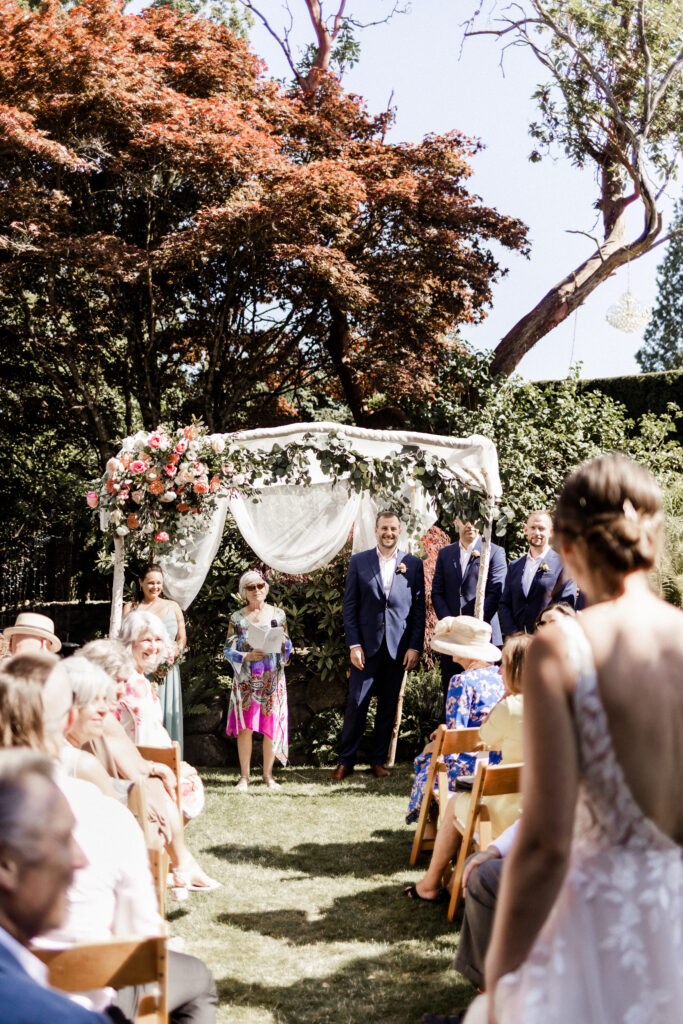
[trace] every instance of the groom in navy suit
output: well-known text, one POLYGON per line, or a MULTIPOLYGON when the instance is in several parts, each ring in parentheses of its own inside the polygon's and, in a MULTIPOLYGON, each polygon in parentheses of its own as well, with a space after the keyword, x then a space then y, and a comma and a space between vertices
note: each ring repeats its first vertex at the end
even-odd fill
POLYGON ((424 641, 425 615, 424 570, 420 559, 397 548, 402 523, 394 512, 381 512, 376 520, 377 547, 352 556, 348 570, 343 606, 345 634, 351 661, 348 696, 339 756, 339 764, 332 776, 332 781, 340 781, 353 771, 357 749, 363 736, 370 700, 374 694, 377 698, 376 718, 369 751, 371 770, 378 778, 389 774, 383 766, 387 756, 403 674, 417 665, 424 641))
MULTIPOLYGON (((468 521, 464 523, 457 519, 453 522, 459 532, 459 541, 444 547, 438 552, 432 584, 431 597, 435 613, 439 620, 447 617, 464 615, 473 616, 479 571, 479 561, 481 553, 481 536, 477 528, 468 521)), ((484 604, 484 620, 492 625, 491 643, 502 647, 502 639, 497 614, 507 572, 507 563, 504 549, 492 543, 486 584, 484 604)), ((440 655, 442 683, 445 700, 450 679, 455 669, 453 658, 446 655, 440 655)))
POLYGON ((565 576, 560 556, 549 546, 553 530, 551 517, 546 511, 531 512, 524 529, 529 545, 529 553, 510 563, 499 609, 500 623, 505 636, 518 632, 532 633, 538 616, 550 602, 565 602, 575 607, 577 591, 574 581, 565 576))

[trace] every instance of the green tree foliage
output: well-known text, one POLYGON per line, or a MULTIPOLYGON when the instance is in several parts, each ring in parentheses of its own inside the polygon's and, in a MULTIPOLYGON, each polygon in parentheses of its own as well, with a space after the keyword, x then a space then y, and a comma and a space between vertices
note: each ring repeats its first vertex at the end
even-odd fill
POLYGON ((429 137, 417 146, 385 143, 388 115, 373 117, 329 75, 309 102, 266 79, 260 62, 236 34, 199 16, 180 16, 166 8, 128 16, 112 0, 87 0, 66 10, 53 1, 28 14, 12 0, 0 0, 0 110, 5 136, 0 158, 0 330, 13 387, 33 380, 54 419, 90 436, 103 460, 121 435, 138 426, 202 418, 213 431, 297 417, 297 394, 322 381, 325 392, 345 400, 358 423, 369 419, 368 398, 386 377, 397 405, 404 391, 428 386, 440 354, 434 338, 453 325, 482 318, 500 269, 487 244, 492 239, 512 249, 525 247, 524 226, 483 206, 466 188, 472 144, 456 134, 429 137))
MULTIPOLYGON (((596 206, 601 222, 596 250, 558 282, 506 335, 497 346, 492 368, 495 373, 510 374, 527 351, 573 312, 617 267, 648 252, 662 233, 661 196, 674 171, 683 141, 683 5, 680 0, 531 0, 527 5, 508 5, 481 31, 476 14, 468 34, 494 34, 507 45, 522 45, 531 50, 548 76, 535 93, 541 117, 530 129, 537 146, 530 157, 538 161, 543 151, 562 151, 574 165, 596 170, 596 206), (632 237, 627 224, 627 209, 637 203, 641 213, 639 231, 632 237)), ((585 233, 590 239, 599 233, 587 223, 585 233)))
POLYGON ((680 233, 674 234, 668 243, 665 256, 657 271, 658 292, 652 319, 644 334, 644 345, 636 354, 636 358, 643 372, 683 368, 683 201, 678 201, 674 226, 680 233))

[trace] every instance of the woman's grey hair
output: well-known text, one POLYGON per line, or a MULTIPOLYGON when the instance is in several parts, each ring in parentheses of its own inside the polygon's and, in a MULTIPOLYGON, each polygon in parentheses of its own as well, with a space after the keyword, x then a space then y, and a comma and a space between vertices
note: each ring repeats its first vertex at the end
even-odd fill
POLYGON ((154 614, 141 610, 134 610, 124 618, 120 629, 118 639, 128 650, 146 632, 150 632, 157 638, 167 641, 168 635, 160 619, 154 614))
POLYGON ((109 639, 97 639, 87 643, 81 648, 74 652, 73 658, 84 658, 98 666, 113 680, 126 679, 136 671, 135 662, 126 647, 119 640, 109 639))
POLYGON ((246 589, 248 585, 256 583, 265 583, 265 596, 267 596, 269 591, 269 584, 262 574, 258 570, 250 569, 241 575, 238 585, 238 592, 242 600, 246 601, 246 589))
POLYGON ((54 784, 54 763, 49 757, 26 748, 0 749, 0 847, 8 848, 19 855, 25 863, 36 862, 41 855, 36 847, 42 831, 42 822, 36 819, 36 815, 27 813, 30 808, 29 780, 32 775, 41 777, 54 784))
POLYGON ((85 707, 97 700, 102 694, 109 703, 115 699, 115 684, 111 677, 100 667, 83 656, 77 658, 73 657, 64 660, 62 664, 71 684, 75 707, 81 708, 85 707))

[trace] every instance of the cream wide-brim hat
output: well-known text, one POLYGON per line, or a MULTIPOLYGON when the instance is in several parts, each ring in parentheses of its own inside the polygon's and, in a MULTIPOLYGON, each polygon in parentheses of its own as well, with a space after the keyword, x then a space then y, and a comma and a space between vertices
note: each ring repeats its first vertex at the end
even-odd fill
POLYGON ((38 613, 25 612, 18 615, 13 626, 5 628, 3 633, 4 637, 9 638, 14 635, 29 637, 48 641, 48 647, 51 652, 56 653, 61 650, 62 644, 60 640, 56 635, 53 621, 49 617, 38 613))
POLYGON ((442 654, 449 655, 457 660, 458 657, 494 662, 500 661, 502 656, 500 649, 493 645, 490 641, 492 629, 489 623, 471 616, 445 617, 437 623, 430 645, 433 650, 442 654))

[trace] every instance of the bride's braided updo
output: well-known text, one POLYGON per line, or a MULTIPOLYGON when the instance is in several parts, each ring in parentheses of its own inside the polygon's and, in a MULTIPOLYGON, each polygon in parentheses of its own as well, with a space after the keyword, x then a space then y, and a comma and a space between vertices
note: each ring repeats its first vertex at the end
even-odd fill
POLYGON ((554 517, 554 534, 571 540, 582 538, 586 545, 591 563, 598 569, 612 573, 626 574, 641 569, 649 570, 654 564, 658 554, 663 520, 659 488, 648 470, 620 455, 605 455, 587 462, 567 479, 558 501, 554 517))

